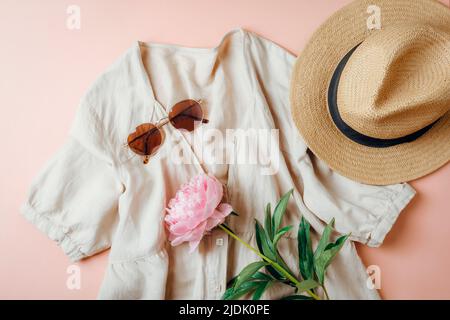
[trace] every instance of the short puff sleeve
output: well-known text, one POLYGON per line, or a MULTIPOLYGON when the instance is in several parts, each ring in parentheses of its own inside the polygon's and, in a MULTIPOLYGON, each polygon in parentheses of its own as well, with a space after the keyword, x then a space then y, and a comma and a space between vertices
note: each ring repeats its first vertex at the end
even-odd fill
POLYGON ((51 239, 57 242, 64 252, 72 261, 76 261, 109 248, 118 219, 118 200, 123 190, 123 186, 118 177, 114 157, 109 142, 109 138, 103 129, 102 124, 95 110, 83 99, 78 108, 75 119, 63 146, 56 152, 35 177, 32 182, 25 201, 21 207, 21 213, 33 224, 51 239))

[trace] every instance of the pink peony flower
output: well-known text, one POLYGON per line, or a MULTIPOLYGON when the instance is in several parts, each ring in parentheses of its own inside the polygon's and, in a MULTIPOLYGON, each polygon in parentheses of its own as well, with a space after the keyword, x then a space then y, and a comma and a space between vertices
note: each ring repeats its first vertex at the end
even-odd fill
POLYGON ((184 242, 189 242, 191 252, 196 249, 203 236, 219 224, 223 223, 225 219, 232 211, 232 207, 226 203, 221 203, 223 195, 223 186, 216 178, 205 174, 200 174, 191 179, 188 183, 183 185, 177 192, 174 198, 169 201, 165 220, 169 233, 169 240, 172 246, 176 246, 184 242))

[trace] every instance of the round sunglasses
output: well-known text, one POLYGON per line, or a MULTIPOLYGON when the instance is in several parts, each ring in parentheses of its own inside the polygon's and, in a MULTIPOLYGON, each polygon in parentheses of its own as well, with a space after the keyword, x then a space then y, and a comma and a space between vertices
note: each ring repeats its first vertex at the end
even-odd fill
POLYGON ((158 149, 163 143, 163 133, 160 128, 170 122, 177 130, 185 130, 190 132, 194 130, 199 123, 208 123, 208 120, 203 118, 203 111, 201 106, 202 100, 197 100, 188 99, 179 102, 174 105, 169 113, 168 117, 159 120, 156 124, 148 123, 144 123, 136 127, 136 131, 132 133, 128 136, 127 143, 128 147, 135 153, 144 157, 143 163, 147 164, 151 155, 156 153, 158 149))

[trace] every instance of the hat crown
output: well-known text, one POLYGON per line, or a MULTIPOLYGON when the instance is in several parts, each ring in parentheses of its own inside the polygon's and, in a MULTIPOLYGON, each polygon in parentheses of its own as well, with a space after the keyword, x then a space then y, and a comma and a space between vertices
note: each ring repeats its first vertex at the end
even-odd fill
POLYGON ((417 131, 431 124, 447 113, 450 107, 450 36, 446 33, 427 26, 419 26, 412 28, 405 25, 392 25, 370 35, 353 53, 342 72, 337 93, 337 103, 342 119, 355 130, 370 137, 385 139, 399 138, 417 131))

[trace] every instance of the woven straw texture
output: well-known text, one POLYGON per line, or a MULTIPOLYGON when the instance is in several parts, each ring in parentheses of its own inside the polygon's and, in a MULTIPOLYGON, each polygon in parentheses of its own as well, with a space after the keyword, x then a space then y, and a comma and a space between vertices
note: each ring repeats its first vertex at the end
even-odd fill
POLYGON ((450 36, 450 10, 439 2, 431 0, 362 0, 353 2, 330 17, 316 32, 297 60, 292 75, 290 96, 292 116, 300 132, 311 150, 334 170, 354 180, 369 184, 385 185, 413 180, 429 173, 447 163, 450 158, 450 36), (342 118, 354 129, 369 136, 386 139, 397 138, 416 131, 440 118, 429 131, 415 141, 386 148, 378 148, 363 146, 347 138, 335 126, 328 111, 327 94, 330 81, 338 63, 349 51, 360 43, 344 70, 339 86, 337 101, 342 118), (381 8, 382 30, 368 30, 366 23, 368 16, 367 9, 370 4, 381 8))

